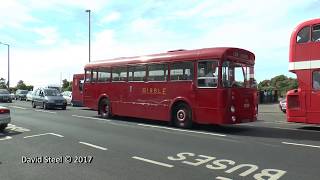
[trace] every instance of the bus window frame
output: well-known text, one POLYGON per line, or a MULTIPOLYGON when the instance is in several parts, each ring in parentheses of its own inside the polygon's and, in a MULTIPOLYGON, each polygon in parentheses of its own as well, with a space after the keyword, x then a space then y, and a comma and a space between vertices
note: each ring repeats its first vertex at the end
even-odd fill
MULTIPOLYGON (((128 82, 128 66, 126 65, 124 66, 112 66, 111 69, 111 82, 114 83, 128 82), (113 78, 113 72, 115 68, 125 68, 126 70, 126 76, 125 80, 121 80, 120 81, 121 77, 120 75, 119 77, 119 81, 114 81, 113 78)), ((120 72, 119 76, 120 74, 121 74, 120 72)))
MULTIPOLYGON (((182 61, 177 61, 169 63, 168 64, 168 81, 173 82, 194 82, 195 76, 195 64, 196 60, 188 61, 184 60, 182 61), (193 75, 192 79, 182 80, 172 80, 171 77, 171 65, 175 64, 179 64, 180 63, 191 63, 193 67, 193 72, 192 70, 193 75)), ((165 80, 164 82, 166 82, 165 80)))
MULTIPOLYGON (((320 43, 320 37, 316 40, 313 39, 314 29, 312 29, 316 26, 319 26, 320 28, 320 24, 313 24, 311 30, 311 41, 314 43, 320 43)), ((320 29, 318 30, 319 32, 320 35, 320 29)))
POLYGON ((220 69, 221 64, 220 66, 221 62, 220 64, 221 60, 219 59, 202 59, 197 61, 196 62, 196 72, 195 76, 196 75, 195 79, 196 83, 198 89, 216 89, 220 87, 220 73, 221 69, 220 71, 221 67, 220 69), (215 87, 199 87, 198 82, 198 64, 201 62, 207 62, 210 61, 216 61, 218 63, 217 68, 218 73, 217 82, 217 86, 215 87))
POLYGON ((311 37, 312 29, 310 25, 306 25, 308 26, 305 26, 300 29, 299 30, 296 35, 296 39, 295 43, 298 44, 304 44, 312 42, 311 41, 311 37), (309 32, 308 37, 308 41, 304 42, 298 42, 298 39, 297 39, 299 35, 300 32, 304 29, 307 28, 309 28, 308 34, 309 32))
POLYGON ((163 62, 159 63, 153 63, 147 64, 146 75, 146 82, 158 82, 156 83, 160 82, 158 83, 164 82, 168 82, 169 80, 169 72, 170 64, 166 62, 161 63, 163 62), (164 70, 164 80, 160 81, 153 81, 149 80, 149 66, 151 66, 152 65, 164 65, 165 69, 164 70))
POLYGON ((112 72, 110 67, 100 67, 102 68, 98 68, 97 71, 97 81, 95 82, 100 83, 110 83, 112 79, 112 72), (110 76, 108 81, 108 77, 105 81, 99 81, 99 73, 102 72, 108 72, 106 71, 100 71, 103 70, 109 70, 110 76))
POLYGON ((127 82, 133 83, 131 82, 146 82, 147 76, 147 64, 128 64, 127 67, 127 82), (130 73, 129 68, 130 68, 133 67, 144 67, 145 71, 145 75, 142 81, 135 81, 134 78, 134 73, 133 76, 133 80, 129 80, 129 77, 130 73))

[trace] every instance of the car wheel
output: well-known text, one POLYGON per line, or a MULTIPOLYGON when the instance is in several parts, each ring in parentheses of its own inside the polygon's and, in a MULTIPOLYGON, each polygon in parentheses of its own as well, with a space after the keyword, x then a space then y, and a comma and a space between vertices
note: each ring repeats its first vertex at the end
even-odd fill
POLYGON ((0 127, 0 132, 4 131, 4 130, 7 126, 9 124, 1 124, 0 127))
POLYGON ((191 109, 187 104, 183 103, 180 103, 174 107, 173 112, 173 122, 176 127, 181 128, 191 128, 192 126, 192 113, 191 109))
POLYGON ((32 104, 32 108, 36 108, 35 102, 32 101, 31 104, 32 104))
POLYGON ((112 117, 111 110, 111 105, 109 100, 105 98, 106 99, 102 99, 100 102, 99 107, 99 111, 100 117, 105 119, 110 118, 112 117))

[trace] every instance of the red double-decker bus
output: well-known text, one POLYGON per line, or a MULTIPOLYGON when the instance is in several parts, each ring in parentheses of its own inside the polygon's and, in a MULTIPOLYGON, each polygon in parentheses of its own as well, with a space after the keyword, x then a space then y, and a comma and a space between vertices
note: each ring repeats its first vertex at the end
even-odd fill
POLYGON ((83 88, 84 78, 84 74, 75 74, 73 75, 72 88, 72 98, 71 102, 73 106, 82 106, 83 104, 83 88))
POLYGON ((112 59, 92 62, 85 66, 84 101, 84 105, 90 108, 97 110, 99 115, 104 118, 108 118, 113 115, 159 120, 172 122, 175 126, 183 128, 189 128, 193 123, 206 124, 231 124, 256 121, 257 115, 257 94, 254 77, 254 68, 255 58, 254 54, 246 50, 237 48, 205 48, 207 49, 169 51, 166 53, 132 57, 112 59))
POLYGON ((298 89, 289 91, 287 94, 287 120, 290 122, 296 122, 316 124, 320 124, 320 18, 306 21, 298 25, 294 30, 291 36, 290 44, 289 61, 289 71, 290 71, 296 74, 299 85, 298 89))

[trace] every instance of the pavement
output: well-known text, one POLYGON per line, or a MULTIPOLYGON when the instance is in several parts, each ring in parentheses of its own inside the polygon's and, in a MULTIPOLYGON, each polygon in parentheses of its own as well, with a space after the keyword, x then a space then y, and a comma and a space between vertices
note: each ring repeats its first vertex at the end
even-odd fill
POLYGON ((285 114, 280 111, 277 104, 260 105, 258 121, 244 124, 220 126, 207 126, 197 125, 192 130, 187 130, 174 128, 162 122, 132 118, 100 119, 95 111, 82 107, 67 107, 67 110, 44 110, 40 108, 33 109, 30 102, 20 101, 0 104, 10 108, 12 121, 6 131, 0 134, 0 180, 6 180, 69 179, 148 180, 168 179, 199 180, 236 180, 240 179, 275 180, 318 180, 320 176, 319 172, 320 162, 320 126, 301 124, 287 123, 285 114))

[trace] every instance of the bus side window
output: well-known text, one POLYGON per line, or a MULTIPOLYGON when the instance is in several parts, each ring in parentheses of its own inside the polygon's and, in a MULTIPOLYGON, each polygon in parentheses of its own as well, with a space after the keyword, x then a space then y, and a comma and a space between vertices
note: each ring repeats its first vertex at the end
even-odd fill
POLYGON ((312 29, 312 41, 316 42, 320 42, 320 24, 316 25, 314 25, 312 29))
POLYGON ((140 65, 136 66, 129 66, 128 69, 129 75, 128 80, 131 81, 144 81, 146 76, 146 66, 144 65, 140 65))
POLYGON ((198 63, 198 87, 217 87, 218 83, 218 62, 216 61, 201 61, 199 62, 198 63))
POLYGON ((98 72, 98 82, 106 82, 110 81, 111 76, 110 69, 106 68, 108 69, 100 69, 98 72))
POLYGON ((166 67, 168 67, 164 64, 152 64, 148 66, 148 81, 165 81, 166 79, 166 67))
POLYGON ((320 71, 314 71, 313 74, 313 89, 316 90, 320 90, 320 71))
POLYGON ((92 70, 91 74, 92 74, 91 82, 96 82, 97 80, 97 74, 98 74, 96 70, 92 70))
POLYGON ((127 79, 127 68, 125 67, 116 67, 112 69, 112 81, 126 81, 127 79))
POLYGON ((296 40, 297 43, 305 43, 309 41, 310 39, 310 28, 311 27, 307 26, 303 28, 298 32, 298 34, 296 40))
POLYGON ((194 66, 193 62, 177 62, 179 63, 174 63, 170 64, 170 80, 193 80, 193 75, 194 69, 193 64, 194 66))

